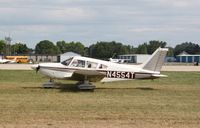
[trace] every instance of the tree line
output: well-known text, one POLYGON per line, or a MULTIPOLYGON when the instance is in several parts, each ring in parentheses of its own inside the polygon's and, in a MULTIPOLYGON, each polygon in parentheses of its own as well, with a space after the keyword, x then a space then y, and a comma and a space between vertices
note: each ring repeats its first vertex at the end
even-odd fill
POLYGON ((0 40, 0 53, 1 55, 8 54, 6 52, 8 51, 5 49, 9 48, 8 49, 11 55, 17 55, 28 54, 32 52, 33 50, 34 49, 28 48, 26 44, 22 43, 18 42, 20 43, 16 43, 12 45, 6 45, 6 44, 5 40, 0 40))
MULTIPOLYGON (((200 46, 197 44, 190 42, 185 42, 177 45, 173 48, 174 47, 169 47, 167 46, 167 42, 154 40, 141 44, 137 47, 136 47, 129 45, 125 45, 122 43, 113 41, 109 42, 104 41, 98 42, 89 46, 89 47, 84 46, 81 42, 71 42, 59 41, 55 44, 52 42, 48 40, 43 40, 36 44, 36 45, 34 50, 30 48, 27 47, 26 44, 22 43, 17 43, 10 46, 11 48, 11 54, 14 55, 25 55, 33 53, 39 55, 56 55, 71 51, 79 54, 85 56, 102 59, 106 59, 112 57, 116 57, 117 55, 128 54, 151 54, 159 47, 168 47, 169 49, 168 56, 172 57, 178 55, 184 51, 190 54, 200 54, 200 46)), ((5 51, 6 44, 4 40, 0 40, 0 53, 4 55, 5 51)))

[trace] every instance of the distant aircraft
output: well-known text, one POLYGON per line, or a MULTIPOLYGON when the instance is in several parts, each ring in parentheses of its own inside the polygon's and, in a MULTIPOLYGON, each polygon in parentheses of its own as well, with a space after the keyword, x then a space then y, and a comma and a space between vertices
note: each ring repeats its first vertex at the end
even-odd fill
POLYGON ((124 63, 126 61, 130 61, 130 59, 124 60, 126 59, 117 59, 109 58, 109 61, 115 63, 124 63))
POLYGON ((76 56, 66 60, 60 63, 42 63, 34 65, 32 65, 32 69, 35 69, 38 73, 38 71, 42 74, 50 78, 50 82, 47 83, 42 86, 47 87, 52 87, 53 85, 53 79, 67 79, 79 81, 78 85, 79 89, 93 89, 96 87, 89 82, 98 82, 96 81, 107 82, 124 80, 141 79, 153 79, 162 77, 166 77, 166 75, 161 75, 160 72, 162 66, 168 50, 167 48, 158 48, 151 56, 146 62, 140 65, 131 65, 114 63, 107 61, 100 60, 86 57, 76 56))
POLYGON ((16 63, 16 59, 12 60, 6 59, 0 59, 0 64, 12 63, 16 63))

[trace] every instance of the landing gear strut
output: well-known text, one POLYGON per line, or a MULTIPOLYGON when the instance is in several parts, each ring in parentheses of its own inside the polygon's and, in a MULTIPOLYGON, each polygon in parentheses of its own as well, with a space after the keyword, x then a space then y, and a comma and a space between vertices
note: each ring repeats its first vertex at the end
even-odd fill
POLYGON ((50 80, 42 85, 42 87, 47 88, 53 88, 55 84, 53 79, 51 77, 50 80))
POLYGON ((94 90, 96 86, 91 84, 92 83, 89 83, 88 79, 87 81, 87 76, 85 76, 84 81, 80 82, 77 83, 77 85, 78 89, 83 90, 94 90))

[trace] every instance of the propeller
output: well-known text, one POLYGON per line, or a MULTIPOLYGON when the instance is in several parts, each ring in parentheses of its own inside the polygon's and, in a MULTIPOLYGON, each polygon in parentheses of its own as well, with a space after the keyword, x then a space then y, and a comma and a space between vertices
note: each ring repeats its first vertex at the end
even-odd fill
POLYGON ((36 68, 36 72, 37 74, 40 68, 40 65, 39 64, 36 68))

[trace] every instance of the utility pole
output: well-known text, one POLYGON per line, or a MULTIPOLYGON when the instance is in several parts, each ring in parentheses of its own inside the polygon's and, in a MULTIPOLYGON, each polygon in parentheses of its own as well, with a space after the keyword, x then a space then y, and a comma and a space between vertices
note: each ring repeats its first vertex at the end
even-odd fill
POLYGON ((11 55, 11 43, 12 39, 9 35, 8 37, 5 37, 6 44, 5 49, 5 56, 7 56, 11 55))

